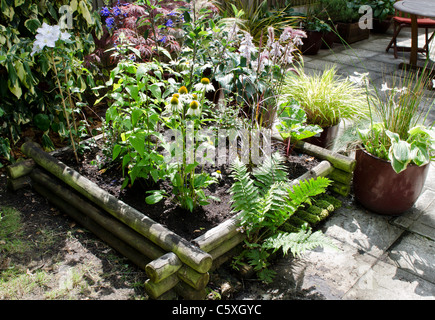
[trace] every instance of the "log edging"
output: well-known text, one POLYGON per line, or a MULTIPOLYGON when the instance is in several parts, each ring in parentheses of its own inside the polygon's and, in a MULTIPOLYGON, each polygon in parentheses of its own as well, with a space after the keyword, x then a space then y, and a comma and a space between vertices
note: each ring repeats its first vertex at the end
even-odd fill
MULTIPOLYGON (((41 149, 38 144, 27 142, 22 147, 22 152, 30 158, 20 163, 26 163, 21 169, 21 174, 8 175, 8 179, 14 180, 26 178, 30 179, 35 190, 75 219, 145 271, 149 279, 145 283, 145 289, 152 299, 171 299, 178 295, 186 299, 201 299, 205 297, 205 289, 209 280, 209 271, 215 270, 233 254, 247 236, 239 230, 239 220, 237 215, 223 222, 190 242, 174 233, 100 188, 95 184, 41 149)), ((337 168, 323 155, 311 154, 323 160, 319 165, 291 183, 295 184, 305 179, 333 175, 337 168)), ((308 149, 308 153, 319 153, 318 149, 303 144, 302 149, 308 149)))

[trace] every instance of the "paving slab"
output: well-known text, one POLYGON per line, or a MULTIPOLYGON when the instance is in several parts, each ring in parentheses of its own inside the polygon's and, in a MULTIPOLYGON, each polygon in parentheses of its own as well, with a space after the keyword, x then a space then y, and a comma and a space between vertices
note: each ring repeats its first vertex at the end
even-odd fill
POLYGON ((394 246, 383 258, 384 261, 423 279, 435 285, 435 274, 433 271, 435 264, 435 241, 414 233, 406 233, 394 246))
POLYGON ((435 198, 435 191, 428 189, 424 189, 422 193, 412 208, 401 215, 397 217, 395 217, 391 220, 393 225, 399 226, 405 229, 409 229, 424 213, 428 208, 429 206, 434 204, 435 198))
POLYGON ((343 296, 343 300, 435 300, 435 286, 431 283, 404 270, 379 260, 371 269, 367 271, 349 291, 343 296))
POLYGON ((322 229, 327 236, 348 244, 360 252, 364 252, 376 257, 380 257, 400 236, 403 232, 403 229, 390 223, 391 217, 375 214, 363 209, 360 209, 355 205, 348 207, 343 207, 337 210, 325 223, 322 229))

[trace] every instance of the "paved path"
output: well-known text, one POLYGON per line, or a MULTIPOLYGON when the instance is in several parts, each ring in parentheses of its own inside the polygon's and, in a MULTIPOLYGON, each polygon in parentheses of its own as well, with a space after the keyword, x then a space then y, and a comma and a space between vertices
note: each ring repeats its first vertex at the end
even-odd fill
MULTIPOLYGON (((414 207, 400 217, 386 217, 369 212, 357 204, 352 197, 346 198, 342 207, 329 218, 323 227, 324 233, 333 239, 340 251, 321 249, 306 253, 301 259, 283 258, 278 260, 274 267, 277 276, 271 285, 263 285, 254 281, 245 281, 245 290, 234 299, 298 299, 359 300, 390 299, 415 300, 428 299, 435 300, 435 165, 431 164, 429 175, 424 190, 414 207)), ((371 78, 375 84, 380 86, 384 80, 400 72, 398 66, 400 62, 409 61, 409 54, 402 54, 398 59, 394 58, 392 50, 386 54, 385 49, 391 37, 391 31, 385 35, 371 35, 369 39, 353 44, 350 49, 338 44, 330 50, 321 50, 317 56, 304 56, 306 70, 321 70, 332 63, 336 64, 340 74, 351 75, 355 72, 369 72, 371 78)), ((404 33, 401 41, 410 43, 408 34, 404 33)), ((435 109, 430 118, 435 120, 435 109)))

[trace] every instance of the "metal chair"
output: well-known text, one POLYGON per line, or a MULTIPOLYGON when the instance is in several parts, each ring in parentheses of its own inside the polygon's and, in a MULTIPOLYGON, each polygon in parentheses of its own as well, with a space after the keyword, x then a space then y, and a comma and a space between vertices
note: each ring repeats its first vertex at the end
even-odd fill
MULTIPOLYGON (((394 31, 393 36, 386 50, 388 52, 390 48, 394 48, 394 56, 397 60, 398 56, 397 54, 399 50, 406 52, 412 51, 410 47, 401 46, 397 46, 397 37, 402 29, 407 27, 411 29, 411 19, 409 14, 396 10, 395 15, 392 19, 394 31)), ((429 38, 429 29, 435 28, 435 20, 418 16, 417 19, 418 28, 425 28, 425 45, 417 49, 418 52, 422 52, 426 54, 426 57, 429 57, 429 45, 434 37, 435 33, 434 31, 429 38)))

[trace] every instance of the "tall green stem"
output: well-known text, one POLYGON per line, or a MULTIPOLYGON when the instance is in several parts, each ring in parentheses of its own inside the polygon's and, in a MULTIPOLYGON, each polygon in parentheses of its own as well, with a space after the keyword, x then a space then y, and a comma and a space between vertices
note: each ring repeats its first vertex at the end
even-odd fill
POLYGON ((60 92, 62 103, 65 119, 66 119, 72 146, 76 161, 79 163, 74 139, 70 126, 69 116, 68 115, 62 88, 60 81, 58 76, 57 69, 54 59, 54 58, 53 54, 51 57, 56 80, 57 80, 57 84, 60 92))

